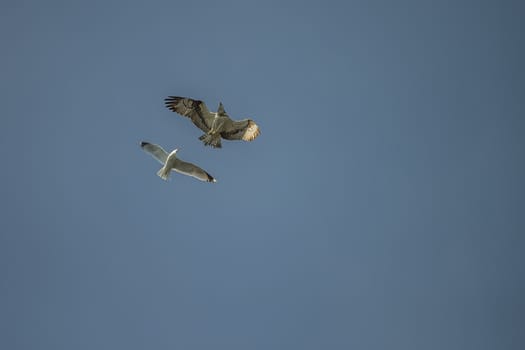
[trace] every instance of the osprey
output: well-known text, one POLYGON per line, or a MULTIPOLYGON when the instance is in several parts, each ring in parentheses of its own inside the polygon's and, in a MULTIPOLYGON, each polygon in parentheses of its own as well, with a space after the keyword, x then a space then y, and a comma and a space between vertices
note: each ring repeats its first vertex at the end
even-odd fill
POLYGON ((207 145, 217 148, 222 148, 221 139, 252 141, 260 134, 259 128, 253 120, 249 119, 245 119, 237 121, 231 119, 225 111, 221 102, 219 104, 217 112, 210 112, 204 102, 202 101, 184 97, 170 96, 165 99, 165 104, 168 109, 181 115, 190 118, 195 125, 200 129, 206 133, 198 138, 207 145))
POLYGON ((199 180, 209 182, 216 182, 216 179, 208 173, 199 167, 191 163, 180 160, 176 157, 177 149, 173 150, 169 155, 161 146, 147 142, 141 142, 141 148, 147 152, 160 162, 164 166, 156 174, 164 180, 167 180, 172 169, 179 173, 197 178, 199 180))

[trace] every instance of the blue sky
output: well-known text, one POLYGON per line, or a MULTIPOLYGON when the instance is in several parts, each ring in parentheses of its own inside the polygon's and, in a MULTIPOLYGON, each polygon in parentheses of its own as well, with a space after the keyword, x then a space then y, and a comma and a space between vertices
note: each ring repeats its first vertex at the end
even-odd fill
POLYGON ((3 1, 0 5, 0 98, 2 102, 0 141, 4 165, 0 174, 2 230, 0 236, 0 347, 7 349, 423 349, 521 349, 525 344, 525 291, 524 90, 523 6, 517 1, 350 1, 344 2, 244 1, 106 1, 3 1), (224 142, 221 151, 207 148, 197 139, 201 132, 188 121, 164 108, 162 99, 170 94, 202 99, 214 110, 220 100, 233 118, 254 118, 263 132, 254 142, 224 142), (141 140, 157 143, 167 149, 180 148, 179 157, 200 165, 219 180, 214 185, 176 174, 166 183, 156 176, 159 165, 138 147, 141 140))

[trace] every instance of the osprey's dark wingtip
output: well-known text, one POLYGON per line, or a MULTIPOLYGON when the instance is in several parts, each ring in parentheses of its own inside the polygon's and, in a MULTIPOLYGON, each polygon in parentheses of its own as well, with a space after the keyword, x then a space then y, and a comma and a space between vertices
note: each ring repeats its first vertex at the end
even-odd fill
POLYGON ((164 99, 164 103, 166 108, 167 108, 173 112, 177 112, 176 107, 176 106, 182 98, 181 97, 173 96, 168 96, 168 97, 164 99))
POLYGON ((148 142, 142 141, 140 144, 141 147, 146 147, 144 146, 151 144, 148 142))
POLYGON ((179 100, 183 99, 183 97, 175 96, 169 96, 165 98, 164 99, 165 103, 171 103, 175 102, 176 104, 179 100))

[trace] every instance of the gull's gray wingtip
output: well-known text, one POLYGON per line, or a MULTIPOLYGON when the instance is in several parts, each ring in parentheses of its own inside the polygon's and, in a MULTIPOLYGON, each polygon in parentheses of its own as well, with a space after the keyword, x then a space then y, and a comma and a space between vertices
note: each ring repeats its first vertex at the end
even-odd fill
POLYGON ((214 183, 218 181, 213 177, 213 176, 206 172, 207 177, 207 181, 210 182, 214 183))

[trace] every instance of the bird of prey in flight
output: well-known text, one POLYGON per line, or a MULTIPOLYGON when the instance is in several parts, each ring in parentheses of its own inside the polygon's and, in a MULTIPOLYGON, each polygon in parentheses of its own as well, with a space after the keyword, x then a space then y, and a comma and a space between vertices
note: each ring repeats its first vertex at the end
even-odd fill
POLYGON ((170 96, 165 99, 165 104, 168 109, 181 115, 190 118, 195 125, 200 129, 206 133, 198 138, 207 145, 217 148, 222 148, 221 139, 230 140, 236 140, 253 141, 260 133, 259 127, 252 119, 233 120, 229 117, 221 103, 219 103, 217 112, 210 112, 205 103, 202 101, 184 97, 170 96))

